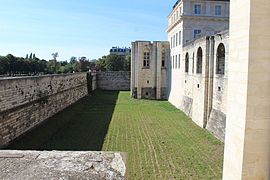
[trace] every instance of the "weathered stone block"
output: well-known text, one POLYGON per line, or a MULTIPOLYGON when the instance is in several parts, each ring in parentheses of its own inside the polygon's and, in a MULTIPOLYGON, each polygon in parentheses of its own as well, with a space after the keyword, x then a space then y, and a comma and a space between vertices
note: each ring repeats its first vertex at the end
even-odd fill
POLYGON ((224 142, 225 141, 225 137, 226 121, 226 115, 222 112, 218 110, 214 109, 212 109, 209 120, 208 120, 207 124, 206 129, 213 133, 217 138, 224 142))
POLYGON ((36 179, 92 179, 97 180, 101 179, 106 180, 122 180, 126 178, 127 171, 126 164, 126 153, 100 152, 89 152, 51 151, 52 152, 46 151, 0 151, 0 179, 6 180, 21 179, 35 180, 36 179))

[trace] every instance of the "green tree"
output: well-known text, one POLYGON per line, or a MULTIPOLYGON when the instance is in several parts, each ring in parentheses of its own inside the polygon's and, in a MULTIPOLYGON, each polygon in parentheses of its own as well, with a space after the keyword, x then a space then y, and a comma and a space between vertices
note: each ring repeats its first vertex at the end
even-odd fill
POLYGON ((98 59, 96 63, 96 70, 99 71, 106 71, 106 62, 107 56, 103 56, 103 57, 98 59))
POLYGON ((52 56, 55 61, 56 61, 59 56, 58 52, 54 52, 56 53, 52 53, 52 56))
POLYGON ((77 58, 73 56, 70 58, 70 63, 73 64, 77 63, 77 58))
POLYGON ((8 72, 10 77, 12 74, 15 74, 16 68, 16 64, 17 66, 16 61, 16 56, 15 58, 12 54, 8 54, 6 57, 8 61, 8 72))
POLYGON ((0 56, 0 73, 1 75, 6 74, 7 74, 8 70, 8 59, 4 56, 0 56))
POLYGON ((127 56, 113 55, 107 55, 109 56, 104 56, 96 61, 95 64, 95 69, 99 71, 130 71, 130 66, 131 56, 127 56))
POLYGON ((79 72, 87 72, 90 68, 90 62, 85 58, 87 57, 81 57, 79 60, 79 61, 76 66, 75 70, 79 72))
POLYGON ((123 71, 124 69, 124 58, 123 56, 115 55, 108 55, 106 58, 106 70, 109 71, 123 71))
POLYGON ((131 55, 127 55, 124 60, 124 69, 122 70, 126 71, 130 71, 131 69, 131 55))
POLYGON ((56 53, 52 53, 53 60, 54 66, 54 73, 58 73, 59 69, 60 68, 58 62, 57 64, 57 59, 59 56, 58 52, 54 52, 56 53))

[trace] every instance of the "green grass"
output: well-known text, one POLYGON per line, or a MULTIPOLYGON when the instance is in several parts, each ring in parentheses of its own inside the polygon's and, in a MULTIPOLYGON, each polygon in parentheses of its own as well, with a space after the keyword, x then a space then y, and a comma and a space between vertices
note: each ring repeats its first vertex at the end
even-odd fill
POLYGON ((163 101, 136 100, 129 97, 129 92, 109 92, 97 91, 93 97, 88 96, 72 106, 58 114, 8 147, 10 149, 60 150, 89 150, 120 151, 128 153, 128 179, 221 179, 222 174, 223 152, 224 145, 205 130, 196 125, 186 116, 180 111, 173 107, 170 103, 163 101))

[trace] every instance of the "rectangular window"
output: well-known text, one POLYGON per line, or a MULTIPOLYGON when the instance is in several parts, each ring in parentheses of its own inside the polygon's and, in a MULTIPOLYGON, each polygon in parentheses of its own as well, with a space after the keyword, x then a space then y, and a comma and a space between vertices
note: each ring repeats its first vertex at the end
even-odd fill
POLYGON ((178 46, 178 33, 176 33, 176 46, 178 46))
POLYGON ((162 67, 165 67, 165 61, 162 61, 162 67))
POLYGON ((180 70, 180 65, 181 57, 180 59, 181 55, 179 53, 178 60, 178 67, 180 70))
POLYGON ((195 68, 194 59, 194 54, 193 52, 192 63, 192 73, 194 73, 194 66, 195 68))
POLYGON ((150 65, 150 52, 149 51, 145 51, 144 53, 144 57, 143 66, 145 67, 149 67, 150 65))
POLYGON ((195 29, 194 32, 194 38, 200 37, 201 35, 201 30, 195 29))
POLYGON ((165 65, 166 53, 164 52, 162 52, 162 67, 165 67, 165 65))
POLYGON ((200 15, 201 13, 201 5, 197 4, 195 5, 194 6, 194 14, 200 15))
POLYGON ((172 50, 173 42, 173 37, 171 37, 171 48, 172 50))
POLYGON ((174 70, 174 57, 173 55, 173 59, 172 66, 174 70))
POLYGON ((181 45, 182 40, 181 36, 182 38, 181 31, 179 31, 179 32, 179 45, 181 45))
POLYGON ((177 65, 178 57, 176 54, 175 59, 175 67, 177 70, 177 65))
POLYGON ((216 16, 220 16, 221 15, 221 11, 222 9, 221 5, 216 5, 215 8, 215 14, 216 16))
POLYGON ((175 34, 173 37, 173 47, 175 47, 175 34))

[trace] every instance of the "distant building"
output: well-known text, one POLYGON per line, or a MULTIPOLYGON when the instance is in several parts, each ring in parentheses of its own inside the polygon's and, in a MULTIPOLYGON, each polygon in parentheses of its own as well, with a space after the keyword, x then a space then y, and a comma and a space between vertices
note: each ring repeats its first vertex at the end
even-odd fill
POLYGON ((122 48, 118 47, 112 47, 110 50, 110 54, 112 55, 113 54, 120 55, 124 56, 132 54, 131 53, 131 48, 125 48, 127 47, 122 48))
POLYGON ((168 88, 167 79, 167 69, 169 65, 170 50, 170 46, 169 42, 157 41, 153 42, 147 41, 137 41, 132 43, 131 68, 131 85, 132 97, 140 99, 167 99, 167 86, 168 88))

